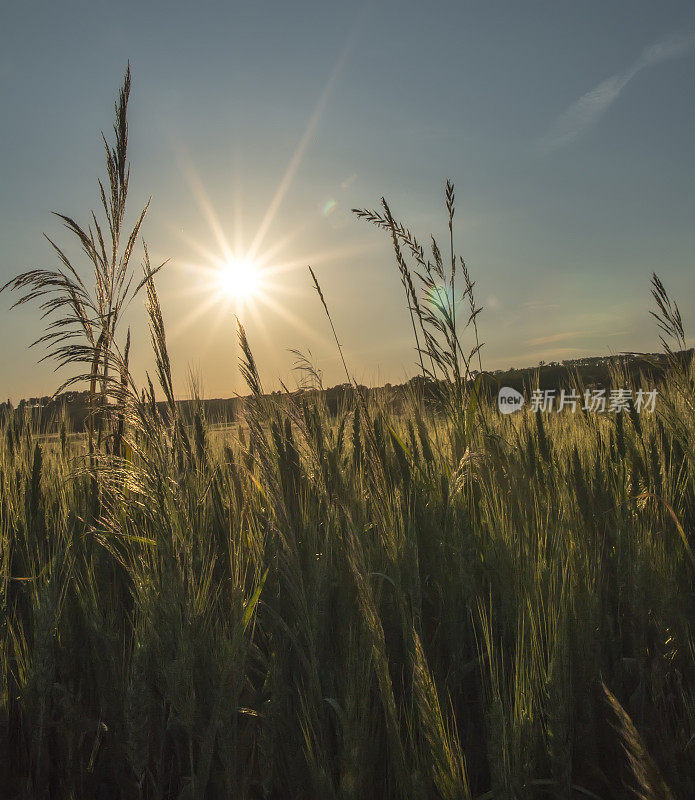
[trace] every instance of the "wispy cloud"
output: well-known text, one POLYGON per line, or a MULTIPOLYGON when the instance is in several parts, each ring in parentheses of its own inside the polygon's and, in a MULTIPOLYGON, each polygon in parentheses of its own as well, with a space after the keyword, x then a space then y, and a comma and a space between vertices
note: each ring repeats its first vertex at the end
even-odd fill
POLYGON ((520 304, 525 308, 531 310, 546 310, 550 309, 559 308, 560 304, 555 302, 533 301, 527 301, 520 304))
POLYGON ((626 330, 622 330, 605 333, 600 333, 595 330, 578 330, 543 336, 527 340, 527 344, 538 345, 552 344, 558 342, 582 338, 601 338, 615 336, 621 336, 630 332, 626 330))
POLYGON ((592 334, 590 331, 569 331, 535 338, 527 340, 527 343, 533 345, 539 345, 550 344, 561 341, 585 337, 592 334))
POLYGON ((623 90, 641 71, 664 61, 683 57, 695 47, 695 34, 674 36, 664 39, 644 49, 640 56, 625 70, 609 77, 581 97, 560 115, 540 142, 540 149, 544 152, 554 151, 575 141, 595 127, 611 105, 616 101, 623 90))

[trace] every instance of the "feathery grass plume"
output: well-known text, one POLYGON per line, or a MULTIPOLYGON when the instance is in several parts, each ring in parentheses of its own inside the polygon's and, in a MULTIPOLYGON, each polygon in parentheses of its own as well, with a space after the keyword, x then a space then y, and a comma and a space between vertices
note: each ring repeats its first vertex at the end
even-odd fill
POLYGON ((107 386, 121 314, 147 281, 134 285, 130 262, 149 203, 142 210, 129 234, 123 231, 130 173, 127 157, 128 129, 127 113, 131 84, 129 65, 115 105, 114 144, 110 144, 102 133, 106 154, 108 188, 99 180, 100 200, 106 225, 97 219, 95 212, 90 212, 91 220, 85 228, 64 213, 55 213, 80 245, 91 271, 91 281, 54 241, 46 236, 61 265, 55 269, 33 269, 19 275, 4 285, 0 290, 10 289, 22 293, 12 307, 36 301, 46 322, 45 334, 33 343, 47 346, 46 358, 54 360, 58 367, 76 367, 80 372, 69 377, 55 394, 75 383, 88 379, 90 406, 89 441, 91 460, 94 467, 95 431, 100 440, 108 416, 107 386), (101 388, 101 404, 97 405, 97 387, 101 388), (89 370, 85 375, 79 365, 85 365, 89 370))
POLYGON ((395 256, 401 277, 401 281, 405 291, 413 333, 415 340, 416 351, 420 362, 420 367, 424 377, 426 372, 422 358, 422 350, 415 320, 417 316, 420 329, 423 330, 422 314, 410 271, 403 257, 396 230, 396 226, 386 199, 382 197, 381 202, 385 213, 385 217, 391 233, 395 256))
POLYGON ((661 333, 660 338, 669 366, 669 382, 672 388, 671 392, 659 394, 659 414, 671 431, 673 439, 683 444, 691 460, 695 459, 695 440, 692 435, 693 423, 695 419, 695 361, 692 348, 688 350, 687 347, 683 323, 677 303, 672 300, 660 279, 655 273, 652 277, 652 294, 658 310, 649 312, 656 320, 661 333))
POLYGON ((311 362, 312 355, 310 349, 306 355, 299 350, 290 348, 289 351, 295 358, 293 366, 293 370, 300 375, 299 384, 299 389, 324 391, 322 371, 311 362))
POLYGON ((352 209, 359 219, 363 219, 390 233, 397 264, 405 292, 422 373, 432 384, 433 391, 439 394, 453 424, 450 433, 457 458, 466 450, 470 420, 464 410, 464 401, 472 375, 471 362, 476 353, 481 371, 482 365, 480 353, 482 346, 478 336, 477 317, 482 309, 476 307, 473 292, 473 284, 464 261, 457 256, 454 249, 453 221, 455 210, 455 195, 453 182, 447 180, 445 190, 450 246, 450 265, 446 270, 440 249, 435 239, 431 237, 432 259, 427 258, 423 248, 404 225, 395 221, 387 201, 382 197, 383 213, 367 209, 352 209), (472 325, 476 344, 467 352, 463 348, 457 323, 457 305, 468 296, 471 312, 464 328, 472 325), (465 289, 459 298, 456 287, 456 272, 460 265, 463 270, 465 289), (414 267, 410 269, 401 244, 407 249, 414 261, 414 267), (413 276, 419 281, 419 293, 415 288, 413 276))
POLYGON ((677 303, 672 301, 659 277, 653 272, 652 277, 652 295, 657 305, 657 311, 650 311, 651 315, 655 318, 662 333, 660 340, 666 352, 672 354, 668 339, 672 340, 680 351, 685 351, 687 348, 681 315, 677 303))

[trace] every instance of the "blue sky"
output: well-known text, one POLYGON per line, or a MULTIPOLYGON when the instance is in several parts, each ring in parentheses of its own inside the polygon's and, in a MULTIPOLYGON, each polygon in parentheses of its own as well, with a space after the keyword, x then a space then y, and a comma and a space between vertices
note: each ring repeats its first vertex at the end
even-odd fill
MULTIPOLYGON (((113 100, 128 58, 134 71, 130 119, 131 213, 153 195, 144 233, 154 259, 171 258, 159 282, 178 392, 186 394, 189 370, 200 377, 206 396, 227 396, 243 388, 237 371, 233 308, 210 287, 209 274, 224 245, 243 251, 256 239, 259 253, 275 271, 263 281, 267 298, 239 310, 267 384, 292 377, 290 347, 310 349, 328 384, 341 381, 341 367, 305 265, 312 264, 322 284, 352 371, 364 382, 398 382, 415 373, 415 360, 399 278, 386 236, 351 217, 351 206, 377 206, 381 195, 421 239, 444 232, 443 183, 448 176, 457 184, 457 246, 477 282, 485 366, 491 369, 601 353, 658 349, 657 332, 649 317, 649 277, 655 269, 679 302, 689 333, 695 312, 692 266, 695 238, 695 111, 692 100, 695 75, 695 9, 687 2, 577 2, 298 3, 167 3, 35 2, 4 7, 0 29, 0 283, 32 265, 55 265, 42 233, 67 241, 50 212, 55 209, 84 220, 97 202, 96 181, 103 173, 100 130, 110 130, 113 100)), ((19 397, 52 392, 61 381, 28 345, 42 333, 36 309, 9 310, 9 297, 0 296, 0 395, 19 397)), ((132 313, 134 361, 140 372, 151 364, 143 315, 132 313)))

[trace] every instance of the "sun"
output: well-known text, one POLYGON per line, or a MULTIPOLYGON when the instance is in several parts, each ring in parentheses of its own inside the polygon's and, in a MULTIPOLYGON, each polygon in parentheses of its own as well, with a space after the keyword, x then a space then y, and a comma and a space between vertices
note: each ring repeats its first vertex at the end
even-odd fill
POLYGON ((232 258, 220 265, 218 279, 220 292, 229 299, 244 302, 252 299, 260 293, 262 282, 261 271, 258 264, 249 258, 232 258))

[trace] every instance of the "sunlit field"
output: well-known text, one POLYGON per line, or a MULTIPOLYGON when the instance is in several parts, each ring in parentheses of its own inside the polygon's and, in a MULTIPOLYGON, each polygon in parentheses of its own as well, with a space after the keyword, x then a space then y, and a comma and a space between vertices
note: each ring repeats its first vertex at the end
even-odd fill
MULTIPOLYGON (((144 217, 126 229, 128 73, 117 102, 101 206, 89 230, 64 217, 93 271, 74 264, 56 247, 56 270, 34 270, 12 280, 1 295, 48 312, 45 344, 72 386, 89 389, 90 417, 84 432, 74 432, 59 414, 40 435, 28 410, 7 408, 0 419, 1 645, 0 794, 8 798, 256 798, 511 800, 515 798, 687 798, 695 796, 695 516, 695 374, 678 308, 658 278, 643 289, 668 366, 653 413, 639 413, 633 404, 614 414, 522 411, 504 416, 484 387, 485 353, 474 282, 455 250, 455 186, 447 181, 444 202, 450 238, 423 246, 384 203, 375 210, 357 210, 355 224, 376 224, 393 253, 410 317, 420 380, 412 382, 397 407, 357 384, 340 346, 319 274, 311 273, 326 331, 344 365, 346 387, 337 408, 328 408, 318 368, 297 352, 298 388, 268 395, 242 323, 244 306, 265 294, 269 278, 253 257, 233 254, 210 270, 209 281, 239 316, 240 368, 248 387, 242 415, 223 426, 208 420, 200 397, 184 415, 175 393, 155 264, 131 265, 144 217), (152 340, 131 342, 120 315, 131 299, 146 306, 152 340), (152 381, 137 383, 129 368, 129 352, 135 348, 153 350, 152 381)), ((613 385, 651 389, 614 368, 613 385)))

